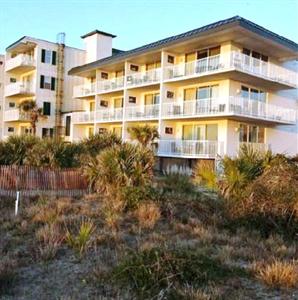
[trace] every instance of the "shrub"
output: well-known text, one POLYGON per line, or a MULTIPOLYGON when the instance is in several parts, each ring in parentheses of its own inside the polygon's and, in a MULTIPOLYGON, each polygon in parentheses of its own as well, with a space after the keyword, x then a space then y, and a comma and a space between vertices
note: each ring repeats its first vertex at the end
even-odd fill
POLYGON ((275 232, 293 238, 295 237, 298 229, 298 166, 294 163, 285 159, 281 159, 281 157, 277 157, 277 159, 273 161, 266 168, 264 172, 252 183, 247 187, 243 197, 239 201, 227 203, 228 210, 230 215, 236 223, 258 228, 267 237, 271 232, 275 232))
POLYGON ((38 248, 41 259, 47 261, 52 259, 55 257, 58 250, 60 246, 64 239, 64 235, 60 226, 56 224, 47 224, 42 227, 36 232, 36 237, 40 244, 39 248, 38 248))
POLYGON ((67 228, 66 235, 66 241, 70 247, 71 247, 81 256, 87 251, 90 245, 92 233, 94 232, 95 228, 94 223, 90 220, 83 220, 80 224, 79 229, 77 233, 72 233, 67 228))
POLYGON ((13 135, 8 137, 6 141, 0 143, 0 164, 9 165, 21 165, 25 164, 26 160, 30 155, 30 153, 33 147, 40 143, 40 139, 33 136, 27 135, 15 136, 17 135, 13 135))
POLYGON ((160 209, 158 205, 156 203, 152 202, 145 202, 140 204, 136 211, 136 215, 140 226, 142 228, 146 228, 151 229, 155 226, 156 222, 160 219, 161 215, 160 209))
POLYGON ((293 288, 298 287, 298 265, 296 261, 289 262, 285 262, 276 260, 271 263, 267 264, 255 264, 253 267, 256 277, 262 281, 269 286, 275 288, 293 288))
POLYGON ((146 147, 150 145, 154 140, 159 138, 159 134, 157 128, 146 124, 147 125, 130 127, 128 129, 128 134, 129 132, 131 138, 138 141, 142 146, 146 147))
POLYGON ((92 180, 97 190, 104 192, 106 195, 119 197, 120 188, 128 186, 131 187, 146 186, 151 182, 153 174, 154 158, 153 153, 148 149, 126 143, 120 146, 117 146, 104 150, 96 159, 94 163, 96 166, 96 172, 94 167, 90 172, 90 167, 85 166, 84 171, 88 174, 92 173, 94 177, 92 180))
POLYGON ((80 166, 80 156, 82 151, 82 147, 78 144, 74 143, 66 143, 62 140, 52 139, 44 139, 33 147, 26 161, 27 164, 38 167, 64 168, 72 168, 80 166))
POLYGON ((194 185, 193 185, 191 177, 189 175, 185 175, 177 173, 169 173, 164 176, 164 177, 161 183, 162 183, 162 187, 165 193, 166 192, 182 194, 190 194, 194 192, 194 185))
POLYGON ((0 296, 8 293, 12 284, 15 279, 16 275, 16 273, 15 269, 17 265, 15 260, 13 260, 7 257, 1 257, 0 264, 0 296))
POLYGON ((212 190, 216 190, 217 188, 217 176, 215 171, 213 162, 210 163, 210 161, 200 160, 197 164, 195 168, 194 181, 199 184, 203 185, 212 190))
POLYGON ((163 290, 166 293, 173 293, 175 288, 190 284, 196 287, 204 285, 212 281, 215 282, 233 275, 244 275, 243 271, 239 269, 231 269, 221 264, 220 261, 214 259, 209 256, 204 255, 195 250, 186 249, 170 250, 154 248, 148 249, 141 252, 133 252, 126 257, 119 265, 114 268, 111 275, 111 279, 116 281, 121 285, 125 287, 129 286, 137 293, 139 298, 142 299, 149 297, 153 297, 163 290))
MULTIPOLYGON (((80 144, 81 146, 84 150, 84 152, 92 157, 96 157, 100 152, 108 148, 112 147, 116 145, 120 145, 122 144, 122 140, 116 135, 112 133, 106 132, 108 133, 100 133, 93 135, 88 138, 83 140, 80 144)), ((82 162, 84 163, 84 156, 82 162)))

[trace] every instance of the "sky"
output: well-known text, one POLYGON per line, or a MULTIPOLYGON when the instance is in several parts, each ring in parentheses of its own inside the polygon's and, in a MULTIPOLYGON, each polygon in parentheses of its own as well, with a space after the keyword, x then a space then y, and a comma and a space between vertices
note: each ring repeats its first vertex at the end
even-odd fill
POLYGON ((232 16, 239 15, 256 23, 274 32, 284 36, 298 43, 298 0, 160 0, 0 0, 0 53, 4 53, 6 47, 24 35, 35 37, 55 42, 57 33, 66 32, 66 44, 78 48, 84 48, 83 42, 80 36, 95 29, 108 32, 117 35, 113 42, 113 47, 123 50, 127 50, 177 34, 209 24, 232 16))

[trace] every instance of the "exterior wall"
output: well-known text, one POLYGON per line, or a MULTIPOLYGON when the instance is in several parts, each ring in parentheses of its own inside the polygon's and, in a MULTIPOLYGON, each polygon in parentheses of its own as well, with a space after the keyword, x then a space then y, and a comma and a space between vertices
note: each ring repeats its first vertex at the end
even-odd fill
MULTIPOLYGON (((33 100, 37 102, 38 107, 42 108, 44 102, 51 102, 51 111, 49 116, 39 119, 37 126, 36 135, 42 137, 42 128, 54 128, 55 124, 56 96, 56 90, 44 89, 40 88, 40 81, 41 75, 57 78, 57 73, 58 53, 56 59, 56 65, 49 64, 41 62, 41 57, 42 49, 59 52, 58 51, 58 44, 42 40, 31 38, 24 38, 28 41, 35 44, 34 49, 27 51, 34 57, 34 68, 29 71, 16 72, 15 70, 8 70, 5 74, 5 89, 10 83, 10 78, 15 78, 19 82, 28 82, 32 89, 32 96, 23 96, 5 97, 4 104, 4 113, 11 109, 9 103, 11 102, 15 103, 14 109, 18 109, 20 103, 26 100, 33 100)), ((73 90, 73 86, 83 82, 82 78, 70 76, 68 75, 68 71, 72 68, 85 62, 85 51, 78 49, 65 46, 64 51, 64 80, 62 108, 62 112, 71 112, 83 109, 82 102, 72 98, 73 90)), ((25 127, 29 128, 29 123, 20 120, 16 120, 7 122, 3 120, 2 122, 4 130, 3 137, 5 138, 10 134, 21 134, 21 127, 25 127), (8 132, 9 127, 15 128, 13 133, 8 132)), ((11 52, 6 52, 6 62, 11 58, 11 52)), ((56 88, 57 86, 57 79, 56 81, 56 88)))
POLYGON ((4 75, 5 61, 5 57, 4 55, 0 55, 0 140, 1 140, 3 132, 3 120, 4 102, 4 75))
MULTIPOLYGON (((171 80, 165 76, 167 70, 173 66, 180 67, 183 73, 184 67, 181 63, 185 63, 185 54, 194 52, 194 45, 189 51, 185 50, 184 53, 169 50, 157 52, 144 58, 136 57, 123 62, 123 69, 125 69, 125 78, 124 86, 116 91, 102 93, 98 90, 96 98, 96 110, 101 110, 100 101, 105 100, 108 104, 108 109, 113 109, 113 98, 122 96, 124 100, 123 107, 123 119, 114 123, 95 120, 95 133, 100 127, 109 130, 113 130, 113 126, 122 126, 122 138, 129 139, 126 128, 138 124, 149 124, 158 128, 161 141, 181 141, 183 125, 191 124, 195 125, 218 124, 218 142, 223 145, 218 153, 220 155, 236 155, 240 145, 240 124, 252 125, 264 128, 264 150, 267 146, 275 152, 284 152, 294 156, 298 151, 298 125, 293 123, 293 119, 281 120, 279 114, 281 109, 287 115, 286 109, 292 111, 288 114, 297 113, 298 105, 297 89, 293 88, 285 90, 284 82, 279 79, 262 77, 262 74, 253 74, 253 71, 237 70, 224 69, 215 75, 205 74, 201 76, 181 78, 179 74, 171 80), (183 105, 184 88, 218 85, 218 98, 224 105, 230 109, 230 104, 236 111, 242 104, 243 113, 238 115, 234 112, 229 111, 222 114, 211 115, 215 112, 210 111, 210 115, 199 116, 180 116, 164 117, 162 113, 164 104, 170 103, 183 105), (262 108, 256 112, 260 115, 254 115, 255 112, 245 112, 244 104, 240 101, 235 104, 228 102, 231 97, 237 100, 241 97, 241 85, 264 91, 267 95, 266 102, 256 106, 265 106, 265 117, 262 113, 262 108), (129 116, 130 110, 139 107, 144 110, 144 95, 151 92, 160 92, 159 114, 155 116, 142 116, 142 110, 139 119, 132 121, 129 116), (145 62, 147 58, 148 63, 161 61, 161 70, 160 79, 155 82, 146 82, 132 86, 128 82, 128 77, 138 75, 137 79, 141 81, 148 75, 145 62), (131 71, 131 65, 139 66, 137 72, 131 71), (136 103, 129 103, 129 97, 136 97, 136 103), (168 92, 172 92, 174 96, 170 99, 166 97, 168 92), (173 64, 168 61, 168 55, 173 56, 173 64), (172 128, 172 133, 166 132, 166 127, 172 128)), ((230 41, 220 44, 220 56, 230 58, 231 52, 235 51, 242 55, 243 45, 230 41)), ((298 65, 295 61, 284 63, 273 56, 269 56, 269 62, 274 64, 278 67, 283 66, 287 69, 298 73, 298 65)), ((103 81, 101 76, 102 72, 108 73, 109 80, 115 78, 115 71, 107 71, 101 69, 96 71, 96 80, 100 85, 103 81)), ((199 42, 196 50, 206 49, 206 46, 201 48, 199 42)), ((199 145, 195 145, 193 149, 197 149, 199 145)), ((92 124, 85 124, 86 128, 92 124)), ((218 44, 208 46, 218 46, 218 44)), ((249 49, 257 51, 259 49, 249 49)))

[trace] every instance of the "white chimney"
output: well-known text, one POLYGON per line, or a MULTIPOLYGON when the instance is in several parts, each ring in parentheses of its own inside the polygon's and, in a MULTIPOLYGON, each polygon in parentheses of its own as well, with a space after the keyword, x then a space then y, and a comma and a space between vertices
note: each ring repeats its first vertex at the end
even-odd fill
POLYGON ((93 31, 82 36, 80 38, 84 39, 86 54, 86 63, 95 62, 93 61, 99 60, 112 55, 112 39, 117 36, 108 33, 96 30, 93 31))

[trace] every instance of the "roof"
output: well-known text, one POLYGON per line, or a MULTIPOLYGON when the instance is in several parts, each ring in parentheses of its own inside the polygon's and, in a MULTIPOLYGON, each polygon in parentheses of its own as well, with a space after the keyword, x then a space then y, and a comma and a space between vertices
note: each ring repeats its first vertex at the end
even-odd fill
POLYGON ((298 52, 298 44, 292 41, 250 21, 246 19, 239 16, 234 16, 234 17, 222 20, 187 32, 166 38, 137 48, 119 53, 84 65, 73 68, 69 71, 69 75, 74 75, 86 71, 97 68, 105 64, 110 63, 116 62, 122 59, 128 58, 133 55, 142 53, 146 52, 150 50, 156 50, 172 43, 176 42, 180 42, 200 35, 207 32, 215 29, 219 29, 224 26, 230 24, 237 24, 258 34, 270 39, 283 45, 290 49, 298 52))
POLYGON ((117 36, 103 31, 95 30, 93 31, 92 31, 86 34, 81 36, 82 39, 83 37, 83 39, 89 36, 91 36, 95 34, 99 34, 109 36, 113 38, 117 36))
MULTIPOLYGON (((23 41, 23 40, 28 39, 34 42, 35 41, 41 41, 53 44, 57 44, 58 43, 54 42, 38 38, 36 38, 28 36, 24 36, 22 37, 13 43, 11 44, 7 47, 6 46, 6 51, 8 51, 15 46, 23 41)), ((85 51, 85 50, 78 48, 66 45, 65 46, 65 47, 75 49, 81 51, 85 51)))

